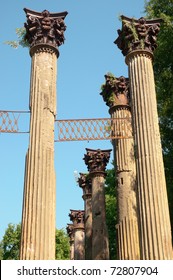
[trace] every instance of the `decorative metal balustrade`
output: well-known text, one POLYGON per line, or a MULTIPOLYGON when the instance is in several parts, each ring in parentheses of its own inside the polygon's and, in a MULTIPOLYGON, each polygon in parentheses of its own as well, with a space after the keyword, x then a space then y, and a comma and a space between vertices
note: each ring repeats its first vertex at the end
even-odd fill
MULTIPOLYGON (((107 118, 96 118, 94 119, 79 119, 59 120, 55 120, 55 142, 69 141, 94 140, 124 139, 132 137, 131 124, 131 119, 127 118, 117 118, 113 119, 107 118)), ((28 118, 30 111, 10 111, 0 110, 0 133, 29 133, 29 126, 29 122, 28 118)))
POLYGON ((26 128, 28 121, 29 111, 12 111, 0 110, 0 133, 28 133, 30 129, 26 128), (22 114, 22 118, 21 116, 22 114))
POLYGON ((63 120, 56 120, 56 124, 58 128, 57 138, 54 142, 61 141, 67 141, 88 140, 102 140, 115 139, 130 138, 132 137, 131 124, 131 119, 127 118, 119 118, 115 119, 105 118, 100 118, 98 119, 85 119, 63 120))

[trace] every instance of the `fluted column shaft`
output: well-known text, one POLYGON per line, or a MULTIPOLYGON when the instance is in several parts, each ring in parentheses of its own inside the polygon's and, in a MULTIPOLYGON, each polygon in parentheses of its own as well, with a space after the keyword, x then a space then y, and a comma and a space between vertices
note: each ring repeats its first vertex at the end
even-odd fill
POLYGON ((92 219, 93 217, 92 224, 92 259, 95 260, 109 260, 109 245, 108 232, 106 222, 106 216, 105 197, 104 188, 105 180, 104 175, 95 173, 91 175, 92 185, 92 219))
MULTIPOLYGON (((134 141, 132 135, 132 127, 130 130, 128 127, 128 139, 117 139, 112 141, 114 149, 114 154, 115 166, 117 181, 117 209, 118 213, 117 220, 117 229, 118 255, 118 259, 127 260, 140 259, 139 241, 138 230, 137 204, 136 195, 137 188, 136 183, 136 167, 134 153, 134 141)), ((130 126, 131 112, 127 106, 123 106, 119 107, 116 106, 110 109, 111 114, 111 118, 118 118, 120 122, 119 127, 119 132, 123 135, 124 131, 124 127, 122 119, 127 118, 125 125, 130 126)), ((115 131, 116 133, 116 127, 114 127, 115 131)))
POLYGON ((92 260, 92 198, 91 200, 92 195, 90 194, 85 194, 84 193, 83 198, 85 202, 85 235, 85 259, 88 260, 92 260))
MULTIPOLYGON (((118 222, 122 221, 125 216, 134 216, 133 211, 135 211, 136 204, 134 200, 134 193, 136 189, 136 172, 134 154, 134 147, 133 138, 125 139, 117 139, 112 141, 114 149, 114 157, 115 161, 116 171, 118 182, 117 188, 118 210, 118 222)), ((120 125, 119 131, 123 134, 123 126, 121 129, 122 119, 127 118, 127 122, 130 123, 131 115, 130 109, 126 107, 116 108, 114 106, 114 110, 111 110, 111 118, 117 118, 120 122, 119 127, 120 125)), ((132 138, 132 133, 131 136, 132 138)))
POLYGON ((80 173, 80 176, 78 180, 79 186, 80 187, 83 189, 83 193, 84 207, 85 214, 84 218, 85 236, 85 259, 87 260, 91 260, 92 258, 92 189, 91 180, 87 174, 80 173))
POLYGON ((74 227, 74 260, 84 260, 85 258, 85 239, 84 224, 83 224, 79 227, 74 227))
POLYGON ((30 108, 31 112, 30 125, 30 136, 29 147, 26 160, 25 189, 22 223, 21 253, 20 258, 23 259, 55 259, 55 182, 54 159, 54 122, 56 111, 56 62, 57 58, 54 52, 51 53, 40 50, 32 56, 31 88, 30 91, 30 108))
POLYGON ((137 173, 138 187, 139 212, 141 243, 141 259, 172 259, 172 254, 171 231, 170 225, 168 204, 164 170, 158 122, 155 87, 152 63, 152 58, 150 53, 140 51, 129 54, 127 61, 129 68, 130 85, 131 89, 134 127, 134 132, 136 147, 137 173))
POLYGON ((74 260, 74 239, 72 240, 70 240, 70 260, 74 260))

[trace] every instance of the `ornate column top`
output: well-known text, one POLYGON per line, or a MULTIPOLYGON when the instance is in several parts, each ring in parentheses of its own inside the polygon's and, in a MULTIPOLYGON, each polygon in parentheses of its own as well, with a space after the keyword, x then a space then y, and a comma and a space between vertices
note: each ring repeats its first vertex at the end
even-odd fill
POLYGON ((84 227, 84 219, 85 211, 83 210, 70 210, 72 212, 69 215, 70 219, 73 223, 73 225, 74 229, 78 229, 79 228, 83 229, 84 227))
POLYGON ((105 84, 102 85, 102 91, 100 94, 102 95, 103 99, 103 100, 107 103, 105 104, 111 108, 115 106, 129 106, 130 97, 129 86, 129 79, 124 77, 125 76, 121 76, 118 78, 116 78, 113 74, 109 73, 105 75, 105 84))
POLYGON ((105 171, 107 164, 109 161, 111 149, 107 150, 103 150, 97 149, 98 150, 88 149, 86 147, 87 154, 84 155, 84 159, 85 163, 87 166, 90 173, 90 175, 96 173, 100 173, 103 175, 105 175, 105 171))
POLYGON ((83 195, 84 193, 83 198, 86 199, 84 198, 89 198, 91 197, 92 187, 91 180, 88 175, 89 174, 86 174, 80 173, 80 176, 78 180, 79 188, 80 186, 83 190, 83 195))
POLYGON ((70 240, 73 240, 74 238, 74 228, 73 224, 67 224, 66 231, 67 229, 67 233, 69 236, 70 240))
POLYGON ((160 30, 160 24, 162 21, 161 19, 149 20, 147 20, 143 17, 137 20, 137 19, 130 18, 123 16, 121 16, 122 20, 122 29, 117 31, 119 36, 118 37, 115 41, 114 43, 117 44, 118 48, 121 49, 123 55, 125 56, 128 54, 133 51, 140 50, 146 51, 151 53, 151 55, 156 48, 157 46, 156 39, 157 41, 157 36, 160 30))
POLYGON ((31 49, 32 48, 40 45, 44 46, 48 46, 53 49, 56 49, 56 53, 57 51, 57 47, 64 43, 65 38, 64 37, 64 32, 66 28, 64 21, 65 18, 68 13, 67 12, 57 13, 50 13, 49 11, 45 10, 41 13, 24 8, 27 18, 27 23, 24 24, 26 31, 25 39, 29 44, 31 49))

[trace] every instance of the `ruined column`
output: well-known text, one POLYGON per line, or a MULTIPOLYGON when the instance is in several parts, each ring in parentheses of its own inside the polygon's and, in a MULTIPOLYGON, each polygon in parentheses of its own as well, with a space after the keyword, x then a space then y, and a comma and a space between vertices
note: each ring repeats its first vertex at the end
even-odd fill
POLYGON ((85 214, 83 210, 70 210, 71 212, 69 215, 70 219, 73 223, 74 242, 74 260, 85 260, 85 240, 84 223, 84 216, 85 214))
POLYGON ((160 20, 145 20, 143 17, 138 20, 132 19, 122 16, 122 30, 118 30, 119 37, 115 42, 122 51, 123 55, 126 56, 126 61, 129 71, 130 86, 134 132, 135 149, 136 157, 137 179, 138 193, 139 217, 139 227, 141 259, 152 260, 173 259, 172 250, 171 231, 168 204, 164 170, 158 120, 155 86, 152 63, 153 57, 153 52, 157 46, 156 42, 160 27, 160 20))
POLYGON ((66 231, 67 229, 67 233, 69 237, 70 241, 69 240, 70 246, 70 260, 74 260, 74 228, 73 224, 67 224, 66 231))
POLYGON ((111 132, 113 136, 117 135, 119 138, 112 140, 114 152, 114 158, 117 181, 116 191, 117 193, 117 210, 118 214, 116 227, 117 231, 117 255, 119 260, 131 260, 140 259, 139 245, 137 212, 136 191, 136 168, 134 152, 134 142, 132 133, 130 101, 129 84, 129 80, 122 76, 116 79, 113 75, 109 74, 105 75, 106 83, 102 86, 102 90, 101 94, 106 104, 110 108, 109 111, 112 121, 112 130, 111 132))
POLYGON ((79 185, 83 190, 84 207, 85 213, 84 223, 85 231, 85 259, 88 260, 92 260, 92 200, 91 202, 92 194, 91 180, 88 175, 89 174, 86 174, 80 173, 80 176, 78 181, 79 185))
POLYGON ((30 133, 29 146, 26 159, 24 186, 24 195, 22 219, 21 245, 20 252, 20 259, 27 260, 44 260, 55 259, 55 181, 54 158, 54 123, 56 112, 56 68, 57 58, 59 54, 58 48, 64 41, 64 32, 66 28, 64 23, 64 19, 68 12, 50 14, 46 9, 41 13, 35 12, 24 8, 27 18, 27 23, 25 23, 26 32, 25 39, 30 46, 30 54, 32 58, 30 94, 30 133))
POLYGON ((106 166, 109 160, 111 150, 103 150, 97 149, 99 150, 86 149, 87 153, 84 157, 85 164, 87 165, 92 184, 92 229, 93 227, 92 234, 92 260, 109 260, 109 246, 108 233, 106 223, 105 195, 104 191, 104 187, 106 172, 105 173, 106 166))

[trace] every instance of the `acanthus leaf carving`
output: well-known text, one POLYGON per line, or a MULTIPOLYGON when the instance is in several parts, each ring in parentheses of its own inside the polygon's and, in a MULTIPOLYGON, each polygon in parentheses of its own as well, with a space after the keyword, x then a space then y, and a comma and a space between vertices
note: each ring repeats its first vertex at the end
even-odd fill
POLYGON ((88 175, 89 174, 80 173, 80 176, 78 180, 79 187, 80 187, 83 189, 83 193, 86 194, 91 194, 92 188, 91 180, 88 175))
POLYGON ((108 73, 108 74, 105 75, 105 83, 106 84, 102 85, 102 91, 100 94, 102 95, 103 99, 106 103, 106 105, 110 107, 110 108, 116 105, 129 105, 130 101, 129 81, 129 79, 124 77, 125 76, 121 76, 118 78, 114 77, 113 75, 108 73))
POLYGON ((70 219, 73 223, 74 226, 77 226, 79 224, 84 224, 84 219, 85 211, 83 210, 69 210, 71 211, 69 215, 70 219))
POLYGON ((86 149, 87 153, 87 154, 84 155, 84 160, 86 165, 87 165, 89 173, 98 172, 105 173, 106 168, 108 161, 109 163, 110 154, 111 150, 99 150, 101 149, 94 150, 90 149, 86 149))
POLYGON ((66 231, 67 229, 67 233, 71 240, 74 236, 73 237, 74 233, 74 225, 72 224, 67 224, 66 231))
POLYGON ((137 20, 135 19, 122 16, 122 30, 118 29, 118 37, 114 42, 122 52, 124 56, 125 56, 132 51, 137 50, 144 50, 153 53, 154 51, 157 47, 157 37, 160 30, 160 27, 161 19, 151 20, 147 20, 143 17, 137 20))
POLYGON ((49 11, 45 10, 41 13, 40 13, 26 9, 24 9, 26 13, 27 17, 27 23, 24 24, 26 31, 25 40, 29 42, 30 47, 32 47, 38 44, 47 44, 52 46, 56 48, 63 44, 65 39, 64 35, 65 29, 66 31, 66 26, 64 22, 64 19, 68 12, 53 14, 52 15, 49 11))

